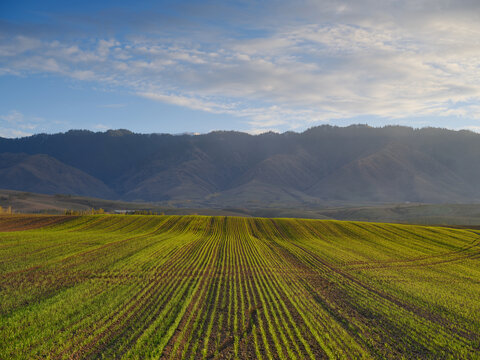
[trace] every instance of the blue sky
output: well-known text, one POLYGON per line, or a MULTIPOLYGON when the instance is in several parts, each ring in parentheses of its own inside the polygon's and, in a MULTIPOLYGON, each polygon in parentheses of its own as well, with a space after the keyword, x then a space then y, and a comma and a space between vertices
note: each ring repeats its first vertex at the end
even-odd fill
POLYGON ((375 1, 371 0, 269 1, 15 1, 3 0, 0 4, 0 137, 17 137, 41 132, 54 133, 80 128, 101 131, 111 128, 124 128, 143 133, 207 132, 213 130, 237 130, 258 133, 266 131, 301 131, 309 127, 322 124, 343 125, 365 123, 374 126, 401 124, 416 127, 432 126, 480 131, 480 2, 472 0, 443 1, 433 0, 375 1))

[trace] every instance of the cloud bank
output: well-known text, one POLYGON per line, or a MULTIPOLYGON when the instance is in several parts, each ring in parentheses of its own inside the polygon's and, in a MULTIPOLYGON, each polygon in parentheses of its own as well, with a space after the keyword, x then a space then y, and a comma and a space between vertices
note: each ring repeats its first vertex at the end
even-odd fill
MULTIPOLYGON (((78 29, 68 28, 72 36, 65 36, 61 20, 44 31, 31 32, 31 26, 14 26, 6 21, 0 28, 0 74, 23 76, 38 74, 61 76, 111 89, 123 89, 134 95, 157 101, 212 113, 233 115, 244 119, 253 132, 268 129, 298 129, 333 119, 372 116, 389 119, 429 116, 449 116, 480 120, 480 3, 473 1, 383 1, 313 1, 264 3, 261 8, 253 4, 234 7, 212 2, 201 6, 185 3, 180 7, 169 6, 169 18, 163 11, 139 11, 127 16, 122 11, 112 14, 119 22, 110 17, 108 30, 97 32, 98 37, 79 33, 78 29)), ((72 23, 98 27, 105 9, 86 18, 80 16, 72 23)), ((53 14, 56 20, 65 14, 53 14)))

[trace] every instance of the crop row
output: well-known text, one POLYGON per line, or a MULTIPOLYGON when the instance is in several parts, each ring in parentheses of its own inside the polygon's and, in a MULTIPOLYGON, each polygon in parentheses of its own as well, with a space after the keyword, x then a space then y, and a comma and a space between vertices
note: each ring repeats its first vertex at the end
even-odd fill
POLYGON ((73 217, 14 216, 0 218, 0 229, 17 231, 0 232, 0 358, 39 358, 64 359, 123 358, 207 359, 222 358, 336 359, 351 358, 474 358, 480 344, 480 259, 479 236, 475 231, 434 227, 329 221, 189 216, 119 216, 97 215, 73 217))

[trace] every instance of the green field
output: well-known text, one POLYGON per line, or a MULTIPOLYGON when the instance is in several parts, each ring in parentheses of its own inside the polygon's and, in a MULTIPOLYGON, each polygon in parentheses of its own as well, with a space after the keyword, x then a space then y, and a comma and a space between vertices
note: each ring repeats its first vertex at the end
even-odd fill
POLYGON ((63 359, 118 358, 133 359, 156 358, 175 359, 256 358, 305 359, 337 358, 342 359, 447 359, 472 359, 480 357, 480 236, 477 230, 371 223, 311 220, 188 216, 145 216, 105 215, 76 217, 19 215, 0 217, 0 359, 63 359))

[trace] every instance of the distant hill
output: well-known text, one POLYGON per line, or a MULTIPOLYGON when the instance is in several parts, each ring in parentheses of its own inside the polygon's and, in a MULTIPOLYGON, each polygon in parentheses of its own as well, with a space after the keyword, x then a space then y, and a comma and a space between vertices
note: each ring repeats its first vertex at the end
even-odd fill
POLYGON ((110 199, 136 201, 153 201, 181 207, 296 207, 323 204, 351 203, 356 204, 418 202, 427 203, 455 203, 480 202, 480 135, 469 131, 455 131, 433 128, 415 129, 397 126, 374 128, 363 125, 355 125, 343 128, 326 125, 312 128, 302 133, 267 133, 256 136, 238 132, 217 131, 201 135, 135 134, 126 130, 112 130, 97 133, 80 130, 51 135, 41 134, 18 139, 0 139, 0 188, 52 194, 58 193, 100 197, 110 199))
POLYGON ((24 153, 0 153, 0 188, 16 190, 26 190, 39 193, 61 193, 65 194, 72 193, 79 195, 103 197, 111 197, 116 195, 101 181, 76 168, 66 165, 52 157, 42 154, 28 155, 24 153))

